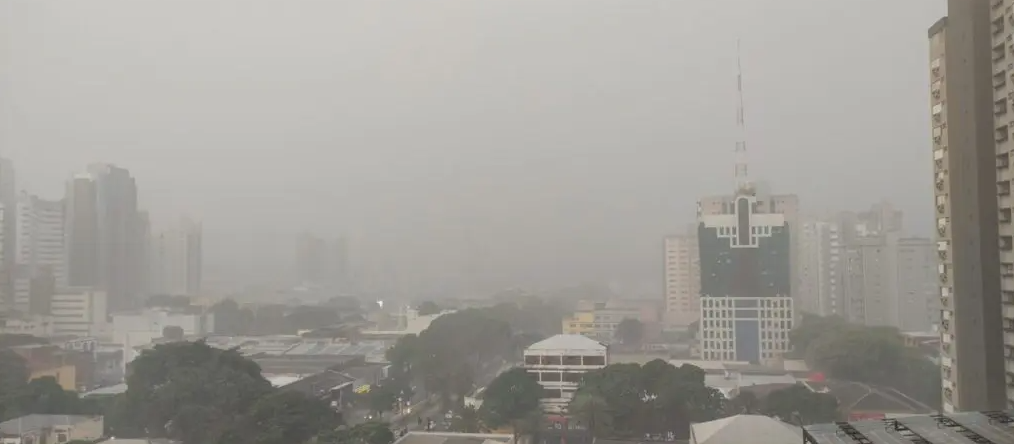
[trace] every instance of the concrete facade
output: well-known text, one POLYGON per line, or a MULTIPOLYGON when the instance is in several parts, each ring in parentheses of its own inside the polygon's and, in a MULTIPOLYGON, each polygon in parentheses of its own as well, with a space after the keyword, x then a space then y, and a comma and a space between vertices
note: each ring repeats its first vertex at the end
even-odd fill
MULTIPOLYGON (((1009 209, 1009 183, 998 182, 998 178, 1010 176, 1010 128, 1007 123, 994 125, 994 113, 1007 115, 1008 70, 1014 72, 1014 56, 1007 56, 1005 17, 1010 14, 1010 0, 948 0, 948 16, 929 28, 930 113, 932 124, 931 142, 937 239, 943 247, 939 252, 938 272, 941 311, 941 359, 944 411, 1004 409, 1012 393, 1005 376, 1001 309, 1014 301, 1014 276, 1005 279, 1005 291, 1001 293, 1000 266, 1000 226, 1005 211, 998 210, 998 199, 1009 209), (998 58, 994 58, 994 40, 1000 44, 998 58), (1004 98, 1003 104, 995 104, 994 97, 1004 98)), ((1008 251, 1006 263, 1014 260, 1008 251)), ((1008 345, 1007 356, 1014 356, 1008 345)))

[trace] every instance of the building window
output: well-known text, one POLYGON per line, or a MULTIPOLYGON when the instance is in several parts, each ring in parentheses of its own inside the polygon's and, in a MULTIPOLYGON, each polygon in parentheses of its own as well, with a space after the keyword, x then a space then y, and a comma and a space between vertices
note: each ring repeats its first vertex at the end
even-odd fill
POLYGON ((562 378, 561 377, 561 372, 540 372, 540 381, 549 382, 560 382, 562 378))
POLYGON ((561 356, 541 356, 541 365, 561 365, 562 360, 561 356))
POLYGON ((584 356, 583 361, 584 365, 589 366, 604 366, 606 365, 604 356, 584 356))

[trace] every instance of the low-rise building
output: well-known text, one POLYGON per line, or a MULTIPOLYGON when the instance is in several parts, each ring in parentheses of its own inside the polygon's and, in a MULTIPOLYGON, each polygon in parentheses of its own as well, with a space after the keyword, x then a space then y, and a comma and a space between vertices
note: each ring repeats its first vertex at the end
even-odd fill
POLYGON ((72 441, 83 441, 92 442, 102 438, 104 430, 104 421, 102 416, 33 414, 13 419, 0 423, 0 436, 4 443, 28 444, 65 443, 72 441))
POLYGON ((561 334, 533 344, 524 351, 524 368, 537 379, 543 390, 541 401, 544 411, 558 413, 565 411, 577 388, 584 373, 605 367, 608 363, 608 346, 584 336, 561 334))
POLYGON ((660 307, 657 302, 631 301, 618 300, 606 302, 583 302, 571 316, 562 319, 562 330, 564 334, 582 335, 600 341, 610 342, 614 340, 614 335, 619 324, 626 319, 635 319, 642 323, 648 330, 652 330, 659 325, 660 317, 660 307))

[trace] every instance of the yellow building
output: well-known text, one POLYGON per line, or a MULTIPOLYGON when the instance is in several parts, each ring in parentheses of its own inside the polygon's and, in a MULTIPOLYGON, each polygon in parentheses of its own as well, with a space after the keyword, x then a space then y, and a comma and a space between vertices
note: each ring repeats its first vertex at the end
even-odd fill
POLYGON ((35 371, 31 373, 30 378, 32 380, 44 377, 51 377, 55 378, 57 382, 64 390, 73 391, 77 391, 76 380, 76 367, 72 365, 65 365, 47 369, 35 371))
POLYGON ((579 311, 572 314, 572 316, 564 318, 562 322, 562 330, 564 334, 571 334, 590 335, 594 333, 595 311, 579 311))

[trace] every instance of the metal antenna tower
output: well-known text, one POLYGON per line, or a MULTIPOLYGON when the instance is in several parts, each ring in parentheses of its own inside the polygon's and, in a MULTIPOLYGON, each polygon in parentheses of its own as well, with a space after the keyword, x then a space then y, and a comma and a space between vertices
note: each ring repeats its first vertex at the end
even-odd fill
POLYGON ((737 111, 737 136, 735 148, 735 174, 737 191, 744 191, 752 189, 748 173, 748 163, 746 141, 744 101, 743 96, 742 68, 740 50, 740 41, 737 39, 737 96, 738 100, 737 111))

